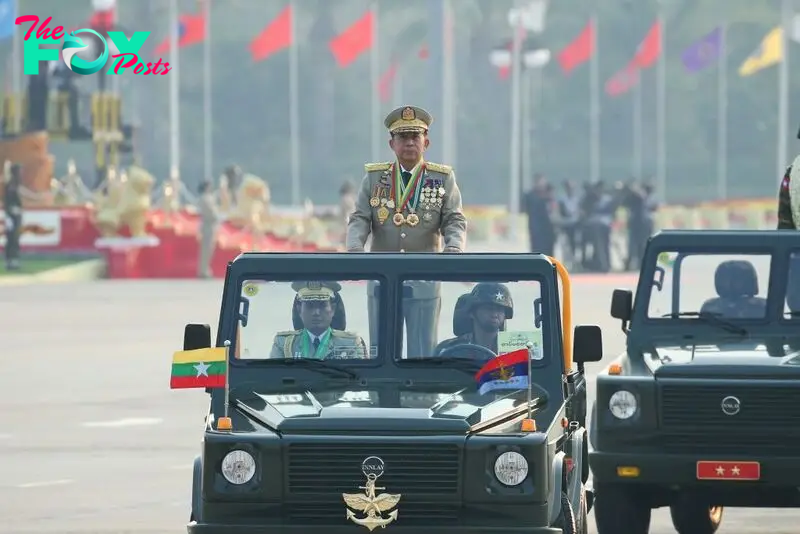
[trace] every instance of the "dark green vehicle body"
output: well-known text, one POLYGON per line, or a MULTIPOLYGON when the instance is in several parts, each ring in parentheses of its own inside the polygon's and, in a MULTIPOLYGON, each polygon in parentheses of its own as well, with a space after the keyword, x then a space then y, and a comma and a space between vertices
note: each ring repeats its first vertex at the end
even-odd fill
MULTIPOLYGON (((528 396, 513 392, 507 412, 487 422, 484 409, 471 401, 468 394, 445 401, 440 398, 460 391, 472 376, 452 367, 399 365, 393 356, 402 339, 402 277, 466 275, 477 281, 490 275, 527 280, 534 275, 542 287, 541 314, 553 335, 545 336, 545 346, 559 356, 562 352, 557 278, 552 264, 541 255, 282 254, 245 253, 229 264, 224 286, 216 346, 234 338, 243 281, 249 278, 333 280, 357 277, 381 280, 381 316, 378 359, 347 368, 358 372, 358 380, 340 376, 321 377, 317 370, 296 366, 266 368, 240 361, 230 364, 232 432, 217 431, 212 422, 223 413, 224 395, 221 389, 210 390, 210 410, 201 452, 194 465, 190 534, 309 533, 316 529, 327 534, 368 532, 365 528, 347 521, 341 493, 356 492, 363 479, 360 466, 366 457, 378 456, 387 462, 386 474, 380 481, 387 491, 402 494, 398 519, 386 527, 389 532, 426 534, 475 533, 559 533, 560 496, 566 493, 576 513, 587 500, 582 485, 588 476, 587 443, 585 428, 586 384, 582 371, 566 377, 557 363, 537 370, 536 386, 547 393, 548 402, 533 412, 539 432, 520 432, 520 422, 528 414, 528 396), (499 453, 515 450, 527 458, 530 467, 527 479, 519 487, 505 487, 494 478, 493 464, 499 453), (235 449, 248 451, 256 460, 256 474, 249 482, 235 487, 222 476, 220 466, 224 455, 235 449), (275 403, 236 394, 251 389, 254 384, 267 384, 270 394, 285 395, 286 400, 275 403), (343 393, 371 392, 368 400, 339 402, 343 393), (400 397, 410 393, 419 395, 418 407, 401 407, 400 397)), ((576 344, 597 343, 600 329, 576 327, 576 344)), ((184 342, 197 349, 197 339, 184 342)))
MULTIPOLYGON (((615 290, 611 315, 622 320, 627 337, 627 349, 596 377, 596 403, 591 412, 590 439, 593 449, 589 454, 596 497, 595 511, 599 534, 645 533, 651 508, 669 506, 678 532, 711 533, 716 529, 708 519, 708 512, 721 514, 722 507, 800 507, 800 415, 800 317, 792 317, 784 310, 789 281, 800 276, 800 233, 777 231, 667 231, 650 238, 643 262, 634 301, 629 291, 615 290), (757 319, 733 319, 723 326, 696 317, 657 319, 648 316, 649 298, 662 288, 665 271, 657 259, 666 251, 680 251, 671 267, 673 280, 692 273, 681 271, 684 258, 694 254, 722 255, 771 254, 765 316, 757 319), (760 462, 759 480, 734 480, 726 475, 714 481, 698 474, 698 462, 760 462), (611 396, 622 389, 634 394, 639 408, 630 419, 618 420, 608 408, 611 396), (678 346, 691 355, 690 361, 670 362, 666 357, 676 352, 678 346), (724 410, 723 399, 734 397, 737 410, 724 410), (624 525, 613 523, 610 510, 624 519, 624 525)), ((672 287, 672 310, 679 310, 679 287, 672 287)))

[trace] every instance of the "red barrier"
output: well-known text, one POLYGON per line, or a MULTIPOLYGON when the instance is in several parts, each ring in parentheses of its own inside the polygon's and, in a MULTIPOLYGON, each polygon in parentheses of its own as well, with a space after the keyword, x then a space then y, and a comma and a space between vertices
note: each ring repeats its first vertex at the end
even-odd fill
MULTIPOLYGON (((59 209, 29 209, 24 212, 21 245, 23 252, 35 252, 77 254, 103 254, 107 260, 107 277, 112 278, 197 278, 200 251, 199 232, 200 221, 198 215, 184 212, 168 215, 158 210, 148 213, 147 231, 150 237, 132 239, 125 228, 118 237, 103 238, 94 224, 94 213, 92 209, 79 207, 59 209)), ((256 239, 251 233, 224 222, 218 232, 216 248, 211 257, 211 271, 215 277, 223 277, 228 263, 244 251, 316 252, 320 248, 312 244, 295 245, 288 240, 269 235, 256 239)), ((4 238, 0 237, 0 249, 4 244, 4 238)))

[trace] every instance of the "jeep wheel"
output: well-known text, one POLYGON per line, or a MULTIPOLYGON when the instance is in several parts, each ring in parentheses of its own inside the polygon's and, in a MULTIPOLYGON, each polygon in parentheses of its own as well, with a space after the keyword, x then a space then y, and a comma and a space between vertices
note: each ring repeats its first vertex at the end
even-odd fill
POLYGON ((595 497, 593 507, 598 534, 648 534, 652 511, 649 504, 641 496, 641 492, 637 492, 635 487, 631 487, 614 484, 595 484, 595 497))
POLYGON ((714 534, 717 530, 721 522, 724 508, 721 506, 711 506, 694 499, 689 495, 681 495, 675 503, 670 506, 670 512, 673 525, 678 534, 714 534))
POLYGON ((562 491, 560 499, 561 503, 560 506, 561 508, 560 513, 554 525, 555 528, 561 529, 563 534, 580 534, 576 527, 575 515, 570 502, 566 493, 562 491))

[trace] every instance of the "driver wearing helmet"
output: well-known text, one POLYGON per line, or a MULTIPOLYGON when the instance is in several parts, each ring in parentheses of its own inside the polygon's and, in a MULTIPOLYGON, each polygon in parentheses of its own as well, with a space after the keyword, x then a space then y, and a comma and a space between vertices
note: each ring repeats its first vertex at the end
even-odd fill
MULTIPOLYGON (((436 348, 433 354, 437 354, 450 347, 466 344, 480 345, 496 353, 498 352, 498 333, 503 330, 507 319, 513 318, 513 300, 509 290, 505 285, 497 283, 478 283, 468 296, 465 316, 471 323, 468 331, 462 335, 443 341, 436 348)), ((460 310, 456 310, 457 315, 460 310)))

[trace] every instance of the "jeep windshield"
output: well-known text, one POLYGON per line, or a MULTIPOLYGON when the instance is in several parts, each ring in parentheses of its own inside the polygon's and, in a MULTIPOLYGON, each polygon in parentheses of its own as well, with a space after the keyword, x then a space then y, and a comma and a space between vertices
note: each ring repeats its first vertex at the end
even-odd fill
POLYGON ((506 280, 496 279, 474 280, 415 279, 404 281, 403 315, 405 319, 402 350, 397 352, 401 359, 409 364, 450 366, 472 373, 495 356, 531 346, 533 366, 544 365, 552 357, 544 349, 551 322, 541 315, 541 284, 535 280, 506 280))
POLYGON ((265 366, 275 366, 276 373, 286 372, 278 368, 285 366, 298 366, 332 376, 355 376, 347 367, 376 358, 377 332, 370 332, 368 325, 368 291, 378 287, 378 282, 367 280, 299 280, 277 281, 248 279, 241 286, 239 314, 236 339, 232 346, 234 359, 245 361, 262 361, 265 366))
POLYGON ((683 251, 678 250, 660 253, 647 309, 649 320, 693 320, 698 323, 713 324, 727 330, 741 332, 741 327, 749 322, 764 320, 767 316, 767 293, 770 283, 770 267, 773 259, 771 254, 717 254, 710 252, 683 251))

